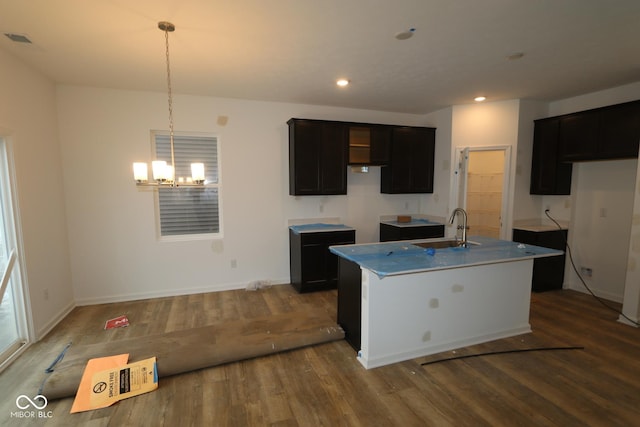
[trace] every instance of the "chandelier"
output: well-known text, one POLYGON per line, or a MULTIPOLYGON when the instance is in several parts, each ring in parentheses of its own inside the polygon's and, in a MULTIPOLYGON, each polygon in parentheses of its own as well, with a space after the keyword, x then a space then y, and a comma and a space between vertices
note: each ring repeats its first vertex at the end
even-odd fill
POLYGON ((185 179, 181 179, 176 184, 175 175, 174 135, 172 94, 169 51, 169 33, 175 31, 175 27, 172 23, 165 21, 158 22, 158 28, 165 33, 166 59, 166 65, 168 96, 169 124, 169 137, 171 160, 171 164, 167 164, 167 162, 162 160, 156 160, 152 161, 152 171, 153 181, 150 182, 148 178, 148 164, 143 162, 133 162, 134 179, 137 186, 160 186, 167 187, 190 186, 202 186, 205 181, 205 172, 203 163, 191 163, 191 170, 192 176, 185 179))

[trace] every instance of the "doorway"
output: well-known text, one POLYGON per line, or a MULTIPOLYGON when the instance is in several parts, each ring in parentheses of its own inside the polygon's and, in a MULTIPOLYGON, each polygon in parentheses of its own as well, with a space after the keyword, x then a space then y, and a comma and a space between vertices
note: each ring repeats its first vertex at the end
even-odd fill
POLYGON ((510 155, 510 147, 469 147, 458 151, 458 168, 456 172, 458 176, 458 205, 467 211, 468 219, 469 235, 483 236, 507 240, 511 240, 507 228, 508 175, 510 155))
POLYGON ((4 139, 0 138, 0 300, 0 371, 28 344, 27 313, 23 291, 22 280, 20 269, 18 243, 18 232, 15 219, 15 208, 12 189, 13 177, 10 167, 8 148, 4 139))

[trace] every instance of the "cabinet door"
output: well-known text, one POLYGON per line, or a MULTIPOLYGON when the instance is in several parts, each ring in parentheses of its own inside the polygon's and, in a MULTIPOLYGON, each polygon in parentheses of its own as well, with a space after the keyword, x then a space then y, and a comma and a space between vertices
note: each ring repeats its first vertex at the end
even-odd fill
POLYGON ((640 101, 621 104, 602 109, 600 132, 598 146, 598 157, 603 159, 634 158, 638 156, 639 145, 640 141, 640 101))
POLYGON ((391 154, 390 165, 386 168, 382 168, 382 177, 386 184, 384 192, 393 193, 410 193, 412 180, 411 175, 413 148, 413 140, 409 128, 394 128, 392 135, 391 154))
POLYGON ((347 128, 343 123, 333 122, 327 122, 322 125, 321 155, 320 166, 321 194, 335 195, 340 194, 346 194, 347 190, 347 128))
POLYGON ((322 126, 316 122, 301 120, 290 120, 289 126, 289 195, 307 195, 320 194, 321 190, 320 164, 322 143, 322 126))
POLYGON ((568 161, 591 160, 596 156, 598 134, 600 123, 600 113, 596 109, 564 116, 560 120, 560 139, 559 143, 560 161, 568 161))
POLYGON ((390 165, 381 170, 381 193, 429 193, 433 191, 434 154, 435 146, 435 129, 429 128, 395 127, 392 134, 390 165))
POLYGON ((346 194, 347 188, 346 182, 347 176, 346 167, 347 163, 346 128, 341 122, 329 122, 314 120, 291 119, 289 123, 289 195, 315 195, 346 194))
POLYGON ((323 284, 326 280, 326 268, 327 246, 324 241, 314 242, 304 242, 303 238, 301 261, 302 259, 302 282, 303 286, 307 286, 317 284, 323 284))
POLYGON ((327 239, 325 244, 326 250, 324 259, 325 261, 325 278, 332 287, 337 283, 339 258, 338 256, 330 252, 329 246, 349 244, 355 243, 355 231, 340 231, 336 232, 326 233, 326 237, 327 239))
POLYGON ((535 120, 532 160, 530 190, 530 194, 561 195, 570 195, 572 168, 571 163, 561 163, 558 158, 558 143, 560 119, 558 118, 535 120))
POLYGON ((411 170, 412 176, 412 185, 411 192, 418 193, 433 193, 434 163, 435 139, 435 129, 418 128, 414 129, 413 142, 413 150, 411 170))
POLYGON ((392 137, 392 129, 390 126, 378 125, 374 125, 370 127, 371 145, 370 161, 372 165, 387 165, 389 162, 391 141, 392 137))

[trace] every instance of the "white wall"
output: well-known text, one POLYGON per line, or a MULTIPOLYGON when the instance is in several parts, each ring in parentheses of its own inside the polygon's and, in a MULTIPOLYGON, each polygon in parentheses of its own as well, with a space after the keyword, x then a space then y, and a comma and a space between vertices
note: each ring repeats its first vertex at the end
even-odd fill
POLYGON ((436 140, 434 158, 434 189, 432 194, 428 194, 422 195, 421 199, 420 212, 436 219, 446 221, 455 207, 450 201, 452 165, 451 152, 453 107, 449 107, 426 115, 424 121, 424 126, 436 127, 436 140))
MULTIPOLYGON (((599 215, 600 206, 610 205, 612 209, 624 209, 628 217, 640 214, 636 211, 629 211, 631 201, 639 199, 633 172, 626 167, 624 172, 616 170, 617 164, 613 163, 596 167, 574 162, 571 197, 544 196, 543 205, 551 207, 551 211, 564 220, 570 218, 569 231, 569 242, 573 248, 589 248, 602 246, 603 242, 597 236, 608 236, 631 235, 632 231, 628 220, 612 221, 591 221, 590 217, 594 214, 593 209, 585 209, 584 204, 588 204, 590 200, 598 200, 595 214, 599 215), (582 227, 589 223, 591 227, 589 235, 595 238, 589 238, 578 232, 571 232, 576 225, 582 227), (596 183, 610 189, 606 192, 606 200, 600 203, 600 198, 605 196, 599 193, 596 183), (607 167, 612 172, 608 174, 607 167), (580 201, 580 207, 575 204, 580 201)), ((607 244, 612 246, 610 251, 603 251, 597 258, 592 255, 587 261, 594 270, 594 277, 591 284, 596 292, 607 298, 624 302, 626 312, 631 312, 637 319, 639 311, 640 280, 636 271, 631 267, 632 255, 627 245, 626 255, 621 255, 619 247, 624 242, 607 239, 607 244), (625 290, 622 291, 619 277, 626 275, 625 290), (626 257, 628 266, 620 265, 620 256, 626 257), (615 273, 611 270, 612 266, 620 266, 615 273), (612 282, 611 277, 619 278, 612 282)), ((640 99, 640 81, 632 84, 557 101, 550 103, 548 117, 640 99)), ((568 267, 564 285, 576 290, 585 291, 572 270, 568 267)), ((576 255, 576 264, 584 266, 585 260, 576 255)), ((596 253, 597 249, 583 249, 583 254, 596 253)))
MULTIPOLYGON (((636 171, 638 163, 637 158, 611 161, 575 163, 573 176, 577 181, 572 220, 570 226, 573 258, 579 271, 582 266, 592 268, 593 273, 592 277, 585 277, 585 282, 595 293, 610 300, 621 302, 624 292, 632 213, 636 171)), ((572 273, 564 281, 569 288, 585 291, 576 275, 572 273)))
MULTIPOLYGON (((503 196, 507 198, 507 213, 503 221, 508 229, 512 229, 514 202, 514 197, 516 174, 516 159, 518 140, 519 100, 481 103, 457 106, 453 106, 451 154, 451 163, 455 163, 457 150, 466 147, 489 147, 506 146, 511 147, 511 166, 508 172, 510 187, 503 196)), ((456 201, 457 179, 452 170, 450 174, 451 188, 450 201, 456 201)))
POLYGON ((31 308, 35 338, 41 337, 73 308, 73 299, 62 181, 62 170, 58 135, 54 84, 0 49, 0 133, 8 142, 13 153, 24 257, 21 261, 23 268, 23 276, 28 288, 27 294, 31 308), (44 298, 47 290, 49 298, 44 298))
POLYGON ((375 167, 370 174, 348 173, 348 196, 318 196, 296 197, 288 195, 288 135, 286 121, 292 117, 416 125, 423 125, 423 116, 325 107, 175 95, 174 100, 175 131, 210 132, 218 134, 221 147, 223 229, 224 239, 215 241, 159 242, 156 237, 154 197, 152 191, 142 191, 134 187, 131 162, 150 159, 150 131, 168 127, 166 94, 65 86, 58 88, 58 106, 74 295, 78 304, 85 304, 244 287, 252 280, 269 280, 280 283, 289 281, 288 241, 287 224, 290 219, 339 218, 341 222, 356 227, 357 242, 377 242, 379 215, 419 212, 420 195, 384 195, 379 192, 380 169, 375 167), (222 127, 215 124, 219 115, 228 116, 228 124, 222 127), (231 260, 237 261, 237 268, 231 268, 231 260))
POLYGON ((623 316, 620 317, 620 321, 627 323, 631 320, 637 323, 640 322, 640 167, 638 167, 637 173, 635 178, 636 186, 631 229, 626 279, 624 293, 623 316))
POLYGON ((539 101, 529 100, 521 100, 520 104, 518 124, 518 143, 516 153, 516 157, 514 191, 514 211, 513 215, 514 221, 525 221, 538 220, 543 216, 542 195, 530 195, 530 186, 532 155, 533 148, 534 120, 543 117, 547 117, 547 104, 539 101))

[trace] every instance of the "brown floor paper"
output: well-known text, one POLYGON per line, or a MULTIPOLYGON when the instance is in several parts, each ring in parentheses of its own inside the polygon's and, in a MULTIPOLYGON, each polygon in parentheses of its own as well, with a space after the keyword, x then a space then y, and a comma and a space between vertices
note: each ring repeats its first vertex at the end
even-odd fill
POLYGON ((45 380, 41 392, 48 400, 70 397, 76 394, 84 369, 89 359, 126 353, 130 354, 129 361, 133 362, 156 356, 159 378, 227 363, 337 340, 344 338, 344 332, 325 311, 315 310, 308 311, 308 307, 301 307, 306 311, 273 315, 263 318, 230 322, 209 326, 155 335, 89 345, 71 345, 62 361, 55 366, 54 370, 45 380))

